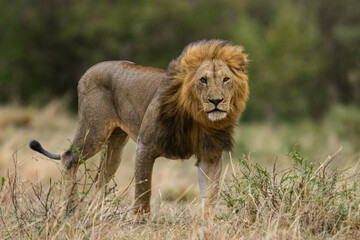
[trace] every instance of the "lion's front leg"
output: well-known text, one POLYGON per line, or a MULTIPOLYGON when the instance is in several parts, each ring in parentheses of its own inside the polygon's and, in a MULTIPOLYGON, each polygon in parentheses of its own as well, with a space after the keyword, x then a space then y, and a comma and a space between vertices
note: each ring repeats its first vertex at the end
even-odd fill
POLYGON ((218 192, 219 184, 219 180, 221 175, 222 165, 222 158, 221 153, 217 158, 213 159, 203 158, 199 159, 198 170, 198 180, 200 189, 201 197, 201 202, 202 216, 205 220, 209 213, 209 206, 214 197, 218 192))
POLYGON ((137 214, 141 214, 150 212, 151 187, 152 173, 154 163, 156 158, 149 148, 147 148, 139 144, 136 151, 135 170, 135 188, 134 213, 137 214))

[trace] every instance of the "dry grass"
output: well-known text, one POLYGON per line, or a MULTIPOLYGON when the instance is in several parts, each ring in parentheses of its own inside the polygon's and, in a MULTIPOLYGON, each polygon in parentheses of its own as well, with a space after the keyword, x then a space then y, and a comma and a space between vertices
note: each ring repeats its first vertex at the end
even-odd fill
POLYGON ((0 230, 0 238, 5 239, 166 239, 328 239, 358 239, 360 235, 360 196, 357 188, 358 174, 351 174, 347 171, 328 170, 329 163, 337 158, 338 152, 319 163, 312 163, 295 151, 289 154, 292 167, 285 169, 278 169, 275 163, 270 171, 257 164, 252 164, 249 158, 245 156, 224 171, 231 175, 223 179, 219 198, 215 201, 213 214, 205 221, 201 221, 197 198, 190 202, 171 202, 158 200, 153 205, 153 211, 146 222, 139 223, 128 217, 132 204, 131 185, 123 190, 117 187, 108 188, 106 197, 101 204, 97 204, 92 188, 94 184, 91 171, 85 164, 79 174, 79 186, 80 190, 72 207, 67 209, 67 202, 62 200, 60 192, 61 181, 51 182, 46 186, 41 183, 35 184, 29 181, 23 181, 15 156, 13 169, 2 181, 0 189, 0 220, 3 226, 0 230))
MULTIPOLYGON (((32 139, 38 139, 49 152, 60 153, 69 147, 75 132, 76 126, 76 118, 66 111, 66 104, 62 101, 54 101, 42 109, 10 107, 0 107, 0 129, 0 176, 5 176, 9 167, 13 165, 12 158, 13 153, 17 151, 17 157, 19 170, 22 174, 24 180, 28 180, 34 182, 40 181, 46 183, 50 177, 54 179, 61 177, 58 170, 59 162, 51 161, 29 149, 28 144, 32 139), (18 123, 22 118, 27 119, 26 124, 20 125, 14 124, 12 119, 19 118, 18 123)), ((159 189, 164 198, 176 199, 182 193, 187 189, 187 193, 183 198, 190 200, 199 193, 197 186, 197 170, 194 166, 196 160, 182 161, 171 161, 164 159, 158 159, 155 164, 154 171, 154 199, 159 198, 159 189)), ((131 139, 125 148, 121 165, 116 175, 115 179, 120 188, 125 188, 132 179, 134 170, 135 144, 131 139)), ((99 163, 100 156, 97 155, 88 160, 90 168, 99 163)))
POLYGON ((29 150, 26 144, 33 138, 42 140, 44 146, 54 152, 61 152, 69 146, 67 139, 72 139, 76 126, 75 119, 65 111, 61 101, 52 103, 43 109, 4 107, 0 109, 0 178, 0 221, 0 239, 200 239, 360 239, 360 200, 357 187, 358 178, 355 164, 359 154, 354 135, 343 135, 334 128, 332 132, 324 131, 324 125, 333 126, 337 123, 321 123, 319 128, 304 122, 294 130, 287 126, 258 125, 242 124, 237 131, 238 139, 232 162, 225 161, 220 197, 214 207, 213 216, 205 222, 200 221, 199 210, 199 197, 196 173, 193 160, 179 162, 161 159, 155 164, 153 189, 152 212, 148 221, 144 223, 137 223, 126 217, 132 203, 133 191, 132 177, 133 173, 134 143, 127 146, 122 163, 114 180, 108 188, 108 193, 104 202, 100 205, 93 201, 95 194, 92 188, 94 171, 98 156, 92 159, 82 166, 78 176, 81 180, 75 207, 66 215, 66 201, 62 199, 60 192, 61 180, 57 162, 50 161, 29 150), (294 150, 294 139, 303 126, 302 133, 298 139, 300 151, 315 157, 309 160, 294 150), (321 152, 331 147, 333 152, 343 144, 344 149, 329 157, 323 156, 321 152), (331 169, 345 162, 351 169, 344 171, 331 169), (245 155, 237 152, 239 148, 252 152, 245 155), (325 141, 324 148, 320 149, 322 137, 325 141), (331 140, 326 139, 331 134, 331 140), (307 142, 314 141, 312 145, 307 142))
POLYGON ((237 229, 254 230, 250 233, 257 238, 280 239, 354 239, 360 238, 360 197, 358 189, 359 174, 346 170, 329 170, 329 165, 338 158, 341 148, 322 162, 313 162, 296 151, 289 153, 289 159, 291 163, 289 168, 278 168, 275 162, 271 169, 267 169, 258 164, 253 164, 247 156, 243 156, 239 161, 232 175, 223 186, 222 196, 228 207, 232 212, 224 215, 226 220, 235 219, 235 215, 243 219, 237 222, 237 229))

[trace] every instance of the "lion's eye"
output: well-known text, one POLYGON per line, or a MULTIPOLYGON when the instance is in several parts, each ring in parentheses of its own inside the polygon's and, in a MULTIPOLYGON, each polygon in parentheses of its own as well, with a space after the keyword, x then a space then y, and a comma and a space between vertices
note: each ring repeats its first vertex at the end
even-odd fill
POLYGON ((200 79, 201 83, 207 83, 207 77, 201 77, 200 79))
POLYGON ((230 80, 230 78, 226 77, 223 79, 223 82, 226 82, 230 80))

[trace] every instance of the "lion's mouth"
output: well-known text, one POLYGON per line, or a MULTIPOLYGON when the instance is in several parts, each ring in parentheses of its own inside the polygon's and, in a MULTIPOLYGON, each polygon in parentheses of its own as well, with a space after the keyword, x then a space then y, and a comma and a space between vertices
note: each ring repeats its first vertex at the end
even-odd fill
POLYGON ((212 121, 216 121, 221 120, 225 118, 226 118, 227 114, 226 112, 217 108, 214 108, 214 109, 208 112, 207 113, 208 118, 212 121))
POLYGON ((207 112, 209 115, 209 113, 218 112, 226 112, 217 108, 215 108, 212 110, 207 112))

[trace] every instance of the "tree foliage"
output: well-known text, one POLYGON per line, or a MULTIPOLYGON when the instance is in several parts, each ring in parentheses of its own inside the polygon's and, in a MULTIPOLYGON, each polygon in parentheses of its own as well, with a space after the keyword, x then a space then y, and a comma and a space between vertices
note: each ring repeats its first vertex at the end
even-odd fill
POLYGON ((183 1, 149 0, 130 1, 60 0, 55 1, 41 0, 16 0, 12 1, 0 0, 0 7, 2 14, 0 21, 0 102, 17 101, 24 104, 45 102, 54 97, 69 96, 76 107, 76 86, 78 80, 87 68, 100 61, 119 59, 126 59, 144 65, 166 68, 171 59, 177 57, 185 46, 190 42, 202 39, 218 38, 231 40, 244 46, 250 60, 248 71, 251 90, 250 101, 244 118, 254 120, 272 119, 277 120, 297 119, 305 116, 320 117, 332 104, 360 104, 360 2, 355 0, 326 0, 316 1, 280 0, 238 1, 234 0, 216 1, 187 0, 183 1))

